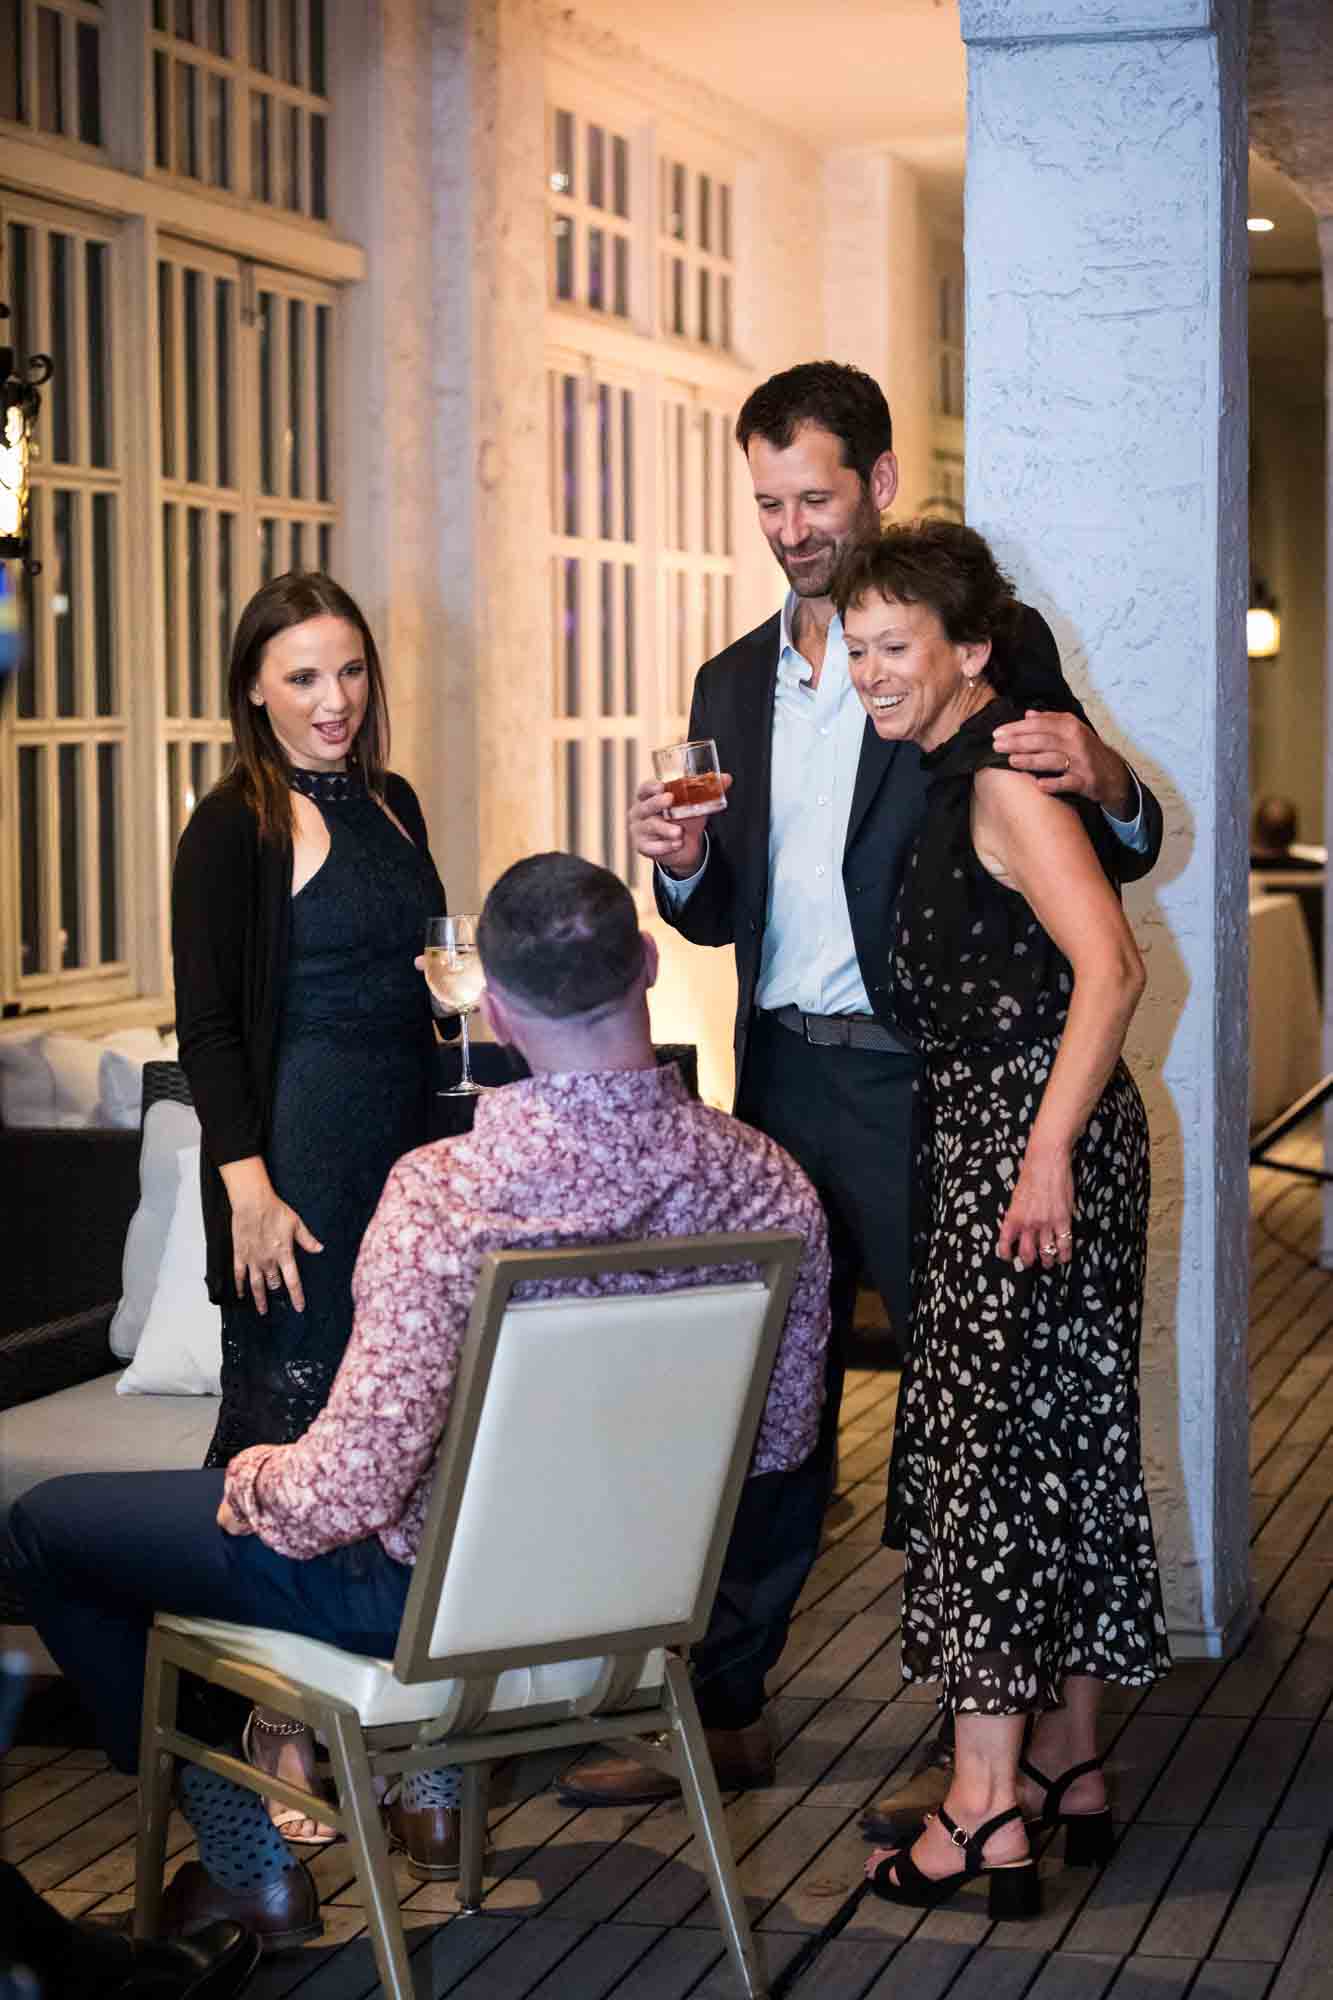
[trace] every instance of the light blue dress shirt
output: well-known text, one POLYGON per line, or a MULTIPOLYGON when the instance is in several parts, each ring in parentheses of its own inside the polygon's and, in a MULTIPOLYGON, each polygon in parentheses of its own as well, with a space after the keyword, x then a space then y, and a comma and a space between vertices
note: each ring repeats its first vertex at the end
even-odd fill
MULTIPOLYGON (((810 1014, 868 1014, 872 1012, 858 962, 842 875, 842 861, 867 714, 851 680, 842 625, 836 612, 829 626, 818 686, 804 687, 812 669, 792 640, 792 622, 798 599, 790 592, 782 609, 773 721, 768 900, 755 1004, 764 1011, 793 1005, 810 1014)), ((707 868, 707 843, 701 865, 694 875, 677 881, 659 868, 657 874, 671 908, 683 906, 707 868)), ((1133 821, 1107 820, 1121 842, 1141 853, 1146 846, 1141 801, 1133 821)))

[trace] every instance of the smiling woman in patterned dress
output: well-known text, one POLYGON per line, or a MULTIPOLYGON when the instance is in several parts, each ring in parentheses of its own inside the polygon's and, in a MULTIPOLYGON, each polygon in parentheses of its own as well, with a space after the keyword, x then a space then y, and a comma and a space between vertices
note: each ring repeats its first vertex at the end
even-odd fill
POLYGON ((1005 643, 1018 607, 982 537, 951 521, 899 526, 847 558, 833 593, 846 630, 851 674, 879 737, 917 746, 930 779, 926 816, 899 895, 893 963, 894 1016, 924 1054, 921 1198, 910 1353, 899 1403, 886 1539, 905 1550, 903 1678, 942 1682, 941 1704, 957 1718, 957 1766, 945 1804, 910 1849, 874 1851, 866 1872, 887 1899, 928 1908, 984 1872, 993 1917, 1033 1915, 1040 1899, 1024 1818, 1065 1825, 1068 1862, 1104 1860, 1113 1837, 1094 1733, 1103 1682, 1146 1687, 1169 1667, 1154 1542, 1141 1470, 1138 1371, 1149 1187, 1148 1134, 1142 1102, 1120 1052, 1145 981, 1142 963, 1118 900, 1099 815, 1013 770, 992 748, 992 730, 1019 715, 1005 699, 1005 643), (1020 1760, 1027 1717, 1036 1717, 1027 1758, 1020 1760))

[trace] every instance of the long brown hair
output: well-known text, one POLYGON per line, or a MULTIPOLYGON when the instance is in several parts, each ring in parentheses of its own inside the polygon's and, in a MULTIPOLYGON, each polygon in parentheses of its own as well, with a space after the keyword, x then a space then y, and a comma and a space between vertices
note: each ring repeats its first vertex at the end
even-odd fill
POLYGON ((243 610, 233 640, 228 676, 228 701, 235 760, 223 783, 237 785, 259 818, 261 840, 289 840, 294 825, 287 759, 274 733, 267 709, 252 702, 249 693, 262 666, 265 647, 281 632, 320 616, 330 615, 354 626, 359 634, 368 677, 368 700, 365 715, 348 757, 362 770, 372 794, 382 796, 389 749, 389 722, 383 673, 376 645, 362 611, 347 591, 325 573, 292 571, 274 577, 257 591, 243 610))

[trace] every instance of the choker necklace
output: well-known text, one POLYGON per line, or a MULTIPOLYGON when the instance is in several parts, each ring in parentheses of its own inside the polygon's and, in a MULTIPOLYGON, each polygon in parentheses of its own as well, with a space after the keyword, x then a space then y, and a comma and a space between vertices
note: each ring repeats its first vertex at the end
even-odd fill
POLYGON ((312 771, 289 765, 287 774, 290 787, 320 805, 334 804, 352 799, 365 798, 369 793, 364 773, 360 766, 353 766, 344 771, 332 772, 312 771))

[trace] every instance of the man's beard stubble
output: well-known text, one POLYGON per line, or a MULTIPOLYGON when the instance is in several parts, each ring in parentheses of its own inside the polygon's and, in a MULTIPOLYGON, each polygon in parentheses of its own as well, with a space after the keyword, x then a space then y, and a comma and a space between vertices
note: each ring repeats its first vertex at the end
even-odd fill
POLYGON ((798 550, 783 550, 775 541, 770 543, 774 556, 793 590, 801 598, 825 597, 829 595, 839 562, 847 549, 875 539, 881 531, 881 515, 866 487, 852 527, 843 536, 822 542, 813 539, 798 550), (788 567, 793 558, 809 558, 818 554, 826 560, 798 562, 796 568, 788 567))

